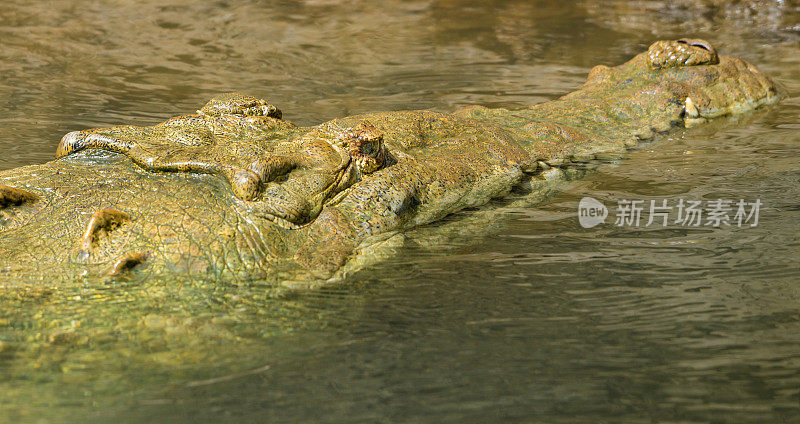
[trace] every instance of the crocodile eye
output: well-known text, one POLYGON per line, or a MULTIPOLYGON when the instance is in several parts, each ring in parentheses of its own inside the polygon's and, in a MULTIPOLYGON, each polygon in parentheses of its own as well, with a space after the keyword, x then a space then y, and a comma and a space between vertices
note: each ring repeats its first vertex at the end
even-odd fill
POLYGON ((385 162, 386 154, 383 142, 383 134, 376 129, 372 124, 367 121, 363 121, 356 126, 343 133, 339 137, 338 144, 346 148, 358 165, 363 173, 371 173, 381 168, 385 162))
POLYGON ((368 140, 363 140, 361 146, 360 151, 362 155, 373 157, 376 152, 377 148, 375 139, 370 139, 368 140))

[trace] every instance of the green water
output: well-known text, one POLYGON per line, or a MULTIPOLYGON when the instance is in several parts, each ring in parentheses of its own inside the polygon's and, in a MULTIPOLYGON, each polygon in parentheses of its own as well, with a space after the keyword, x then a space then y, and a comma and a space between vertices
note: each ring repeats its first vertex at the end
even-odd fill
POLYGON ((782 13, 742 8, 692 9, 689 2, 422 1, 386 2, 220 2, 99 0, 95 1, 3 2, 0 11, 0 170, 51 159, 61 135, 71 130, 124 123, 152 124, 195 109, 218 92, 237 90, 268 98, 292 121, 304 125, 362 112, 428 108, 444 111, 471 104, 511 107, 549 100, 579 87, 592 65, 621 63, 656 39, 695 35, 712 41, 720 51, 744 56, 782 83, 788 95, 778 106, 745 117, 673 133, 573 184, 546 204, 521 206, 512 199, 449 217, 445 222, 411 232, 392 258, 324 289, 281 295, 258 281, 236 284, 181 279, 120 282, 77 281, 69 290, 0 296, 0 422, 546 422, 551 423, 598 422, 800 422, 800 97, 800 21, 796 3, 784 2, 782 13), (576 215, 578 201, 588 195, 612 207, 621 199, 668 200, 759 199, 763 204, 757 227, 617 227, 612 220, 591 229, 581 228, 576 215))

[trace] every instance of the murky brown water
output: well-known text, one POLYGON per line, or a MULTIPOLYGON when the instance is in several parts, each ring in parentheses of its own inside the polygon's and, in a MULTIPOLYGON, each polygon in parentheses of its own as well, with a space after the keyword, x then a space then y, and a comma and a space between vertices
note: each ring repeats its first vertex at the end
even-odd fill
POLYGON ((800 160, 800 12, 794 2, 762 1, 779 9, 749 9, 739 3, 716 9, 689 6, 692 2, 423 1, 215 2, 117 0, 26 2, 14 0, 0 3, 0 170, 51 159, 61 135, 75 129, 124 123, 149 124, 195 109, 216 93, 237 90, 268 98, 297 124, 312 124, 343 115, 384 110, 431 108, 445 112, 461 105, 514 106, 549 100, 580 86, 591 65, 623 62, 656 39, 690 35, 711 39, 722 52, 743 55, 783 83, 789 96, 778 106, 734 122, 722 122, 672 135, 577 183, 545 206, 513 209, 491 220, 491 231, 475 210, 452 217, 443 225, 417 231, 395 259, 362 272, 334 288, 271 300, 258 282, 236 288, 208 281, 177 285, 164 281, 79 287, 74 292, 38 301, 6 299, 0 307, 0 422, 510 422, 800 422, 800 160), (614 205, 619 199, 760 199, 763 205, 757 228, 685 228, 579 227, 575 211, 583 195, 614 205), (444 246, 428 243, 449 225, 462 231, 444 246))

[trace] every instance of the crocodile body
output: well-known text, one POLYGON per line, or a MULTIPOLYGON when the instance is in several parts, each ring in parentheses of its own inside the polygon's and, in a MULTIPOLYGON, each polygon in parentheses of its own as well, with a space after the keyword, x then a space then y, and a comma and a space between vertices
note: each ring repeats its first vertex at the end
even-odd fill
POLYGON ((68 133, 59 144, 56 161, 0 172, 0 276, 11 285, 31 281, 57 281, 95 275, 177 274, 225 279, 264 279, 276 281, 321 281, 332 277, 395 233, 436 221, 462 209, 482 205, 524 184, 532 191, 565 177, 571 168, 620 156, 643 140, 677 126, 693 125, 718 116, 741 113, 778 100, 778 89, 767 76, 742 59, 721 55, 705 40, 656 41, 647 51, 616 67, 593 67, 583 87, 559 99, 519 110, 468 107, 450 114, 427 111, 388 112, 346 117, 306 129, 283 120, 280 110, 263 100, 236 94, 215 98, 194 114, 174 118, 153 127, 124 126, 68 133))

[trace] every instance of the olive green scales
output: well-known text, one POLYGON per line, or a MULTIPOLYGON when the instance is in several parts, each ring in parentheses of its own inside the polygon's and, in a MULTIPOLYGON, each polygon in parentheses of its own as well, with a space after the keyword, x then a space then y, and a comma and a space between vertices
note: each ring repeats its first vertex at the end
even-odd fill
POLYGON ((194 114, 177 117, 151 127, 121 126, 68 133, 61 141, 55 161, 0 172, 0 277, 7 288, 42 281, 51 284, 84 276, 176 274, 219 279, 263 279, 279 282, 322 282, 366 263, 380 245, 405 230, 433 222, 465 208, 480 206, 524 184, 532 194, 566 177, 571 169, 604 162, 673 127, 697 124, 714 117, 742 113, 779 100, 778 90, 770 78, 742 59, 719 54, 704 40, 656 41, 649 50, 616 67, 593 67, 583 87, 559 99, 518 110, 467 107, 450 114, 427 111, 386 112, 340 118, 307 129, 283 120, 281 110, 263 100, 233 93, 212 99, 194 114))

